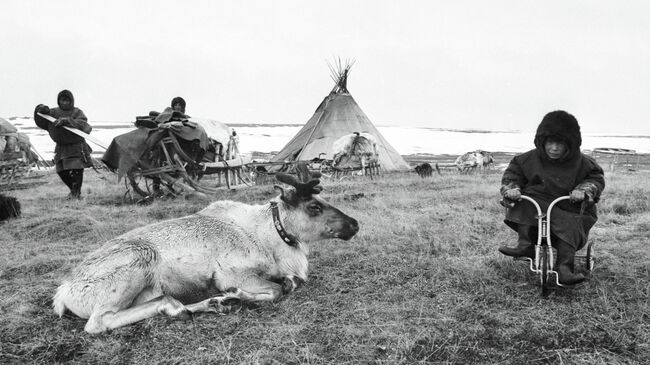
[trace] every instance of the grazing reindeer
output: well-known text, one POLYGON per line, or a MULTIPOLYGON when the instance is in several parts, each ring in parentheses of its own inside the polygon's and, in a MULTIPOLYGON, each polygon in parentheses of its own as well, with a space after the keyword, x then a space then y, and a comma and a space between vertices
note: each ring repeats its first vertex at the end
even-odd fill
POLYGON ((19 202, 15 197, 7 196, 0 194, 0 222, 12 218, 21 216, 21 206, 19 202))
POLYGON ((455 162, 456 165, 461 174, 467 174, 477 169, 483 171, 488 168, 494 164, 494 159, 493 155, 489 152, 481 150, 476 150, 474 151, 465 153, 457 158, 455 162))
POLYGON ((417 174, 422 178, 429 177, 431 177, 433 172, 433 167, 428 163, 421 163, 423 164, 418 164, 414 169, 417 174))
POLYGON ((295 188, 285 190, 279 187, 281 194, 266 204, 254 206, 232 201, 215 202, 196 214, 153 224, 130 231, 109 241, 102 247, 88 255, 57 290, 53 303, 55 312, 60 316, 67 310, 87 320, 85 331, 95 333, 124 326, 160 314, 172 316, 224 311, 233 300, 254 301, 273 301, 294 290, 308 278, 307 243, 332 238, 350 240, 359 230, 358 222, 329 204, 317 195, 322 189, 317 178, 310 176, 306 165, 299 165, 299 179, 286 174, 277 174, 277 179, 295 188))

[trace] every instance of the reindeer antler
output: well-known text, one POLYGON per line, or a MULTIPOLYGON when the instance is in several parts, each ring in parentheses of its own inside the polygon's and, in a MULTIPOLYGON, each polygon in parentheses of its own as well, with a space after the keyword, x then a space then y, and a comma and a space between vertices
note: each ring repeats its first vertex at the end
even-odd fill
POLYGON ((323 189, 323 187, 319 185, 320 183, 319 177, 321 176, 320 172, 311 173, 304 162, 299 162, 296 167, 298 178, 297 178, 292 175, 281 173, 277 173, 276 176, 277 180, 294 187, 298 196, 309 197, 314 194, 320 193, 323 189))

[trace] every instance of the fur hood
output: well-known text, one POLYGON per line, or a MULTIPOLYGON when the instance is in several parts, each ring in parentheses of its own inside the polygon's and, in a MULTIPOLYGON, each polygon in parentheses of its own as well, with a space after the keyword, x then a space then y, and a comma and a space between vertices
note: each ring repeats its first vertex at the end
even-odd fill
POLYGON ((178 96, 178 97, 173 98, 171 102, 171 108, 173 109, 175 104, 180 103, 182 108, 181 112, 184 113, 185 113, 186 106, 186 102, 185 101, 182 97, 178 96))
POLYGON ((74 109, 74 98, 72 93, 68 90, 63 90, 61 91, 60 91, 57 97, 57 104, 59 105, 59 109, 61 107, 60 103, 60 99, 63 97, 67 97, 71 100, 70 107, 71 110, 74 109))
POLYGON ((534 141, 536 148, 542 156, 546 156, 544 145, 547 138, 551 137, 555 137, 563 141, 568 146, 568 153, 559 160, 564 161, 571 160, 580 155, 580 148, 582 140, 581 136, 580 127, 576 118, 565 111, 558 110, 546 114, 537 129, 534 141))

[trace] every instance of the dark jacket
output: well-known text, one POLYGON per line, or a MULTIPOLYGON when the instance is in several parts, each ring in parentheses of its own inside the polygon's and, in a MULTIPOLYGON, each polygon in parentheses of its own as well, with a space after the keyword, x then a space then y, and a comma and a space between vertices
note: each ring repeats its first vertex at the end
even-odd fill
MULTIPOLYGON (((552 213, 551 231, 557 236, 578 249, 586 243, 589 231, 597 219, 596 205, 605 186, 603 169, 591 158, 580 152, 581 141, 580 127, 574 117, 564 111, 548 113, 538 127, 534 142, 536 148, 513 158, 503 175, 501 193, 513 188, 520 188, 522 194, 530 196, 538 202, 544 213, 552 201, 561 196, 568 195, 574 189, 585 191, 587 197, 584 209, 580 203, 561 202, 556 205, 552 213), (556 160, 550 159, 544 149, 545 141, 550 137, 561 140, 569 147, 564 156, 556 160)), ((505 222, 516 231, 517 224, 537 225, 536 212, 532 204, 528 202, 521 202, 507 210, 505 222)))
POLYGON ((83 138, 67 130, 61 126, 57 127, 55 123, 51 122, 37 114, 39 112, 49 115, 57 119, 68 117, 69 119, 68 127, 75 128, 87 133, 91 133, 92 127, 87 123, 87 118, 81 109, 74 107, 74 98, 71 92, 67 90, 62 90, 57 97, 57 103, 63 96, 67 96, 71 101, 71 106, 68 110, 64 110, 59 107, 50 109, 41 105, 37 106, 34 112, 34 119, 37 126, 45 130, 47 130, 52 140, 56 143, 54 161, 57 166, 57 171, 82 168, 90 166, 90 155, 91 149, 83 138))

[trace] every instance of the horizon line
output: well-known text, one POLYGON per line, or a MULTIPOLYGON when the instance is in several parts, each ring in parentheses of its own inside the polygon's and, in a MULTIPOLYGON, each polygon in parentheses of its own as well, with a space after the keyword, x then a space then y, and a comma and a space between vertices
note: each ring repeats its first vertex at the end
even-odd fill
MULTIPOLYGON (((385 127, 407 128, 424 129, 434 131, 468 133, 526 133, 535 132, 532 130, 528 131, 522 130, 481 129, 473 128, 451 128, 389 124, 373 124, 377 127, 385 127)), ((222 122, 218 120, 210 118, 203 118, 217 121, 231 127, 259 127, 263 126, 280 127, 302 127, 307 123, 273 122, 222 122)), ((631 134, 623 132, 583 131, 593 136, 615 137, 624 138, 650 138, 650 131, 643 132, 639 132, 635 134, 631 134), (625 133, 623 134, 612 134, 614 133, 625 133)), ((126 122, 110 121, 94 120, 90 123, 100 123, 101 127, 98 125, 101 129, 111 129, 124 128, 130 125, 135 127, 134 122, 126 122)), ((21 119, 33 120, 33 117, 27 116, 14 116, 3 118, 9 121, 21 119)), ((26 129, 38 128, 36 125, 32 126, 22 127, 26 129)))

